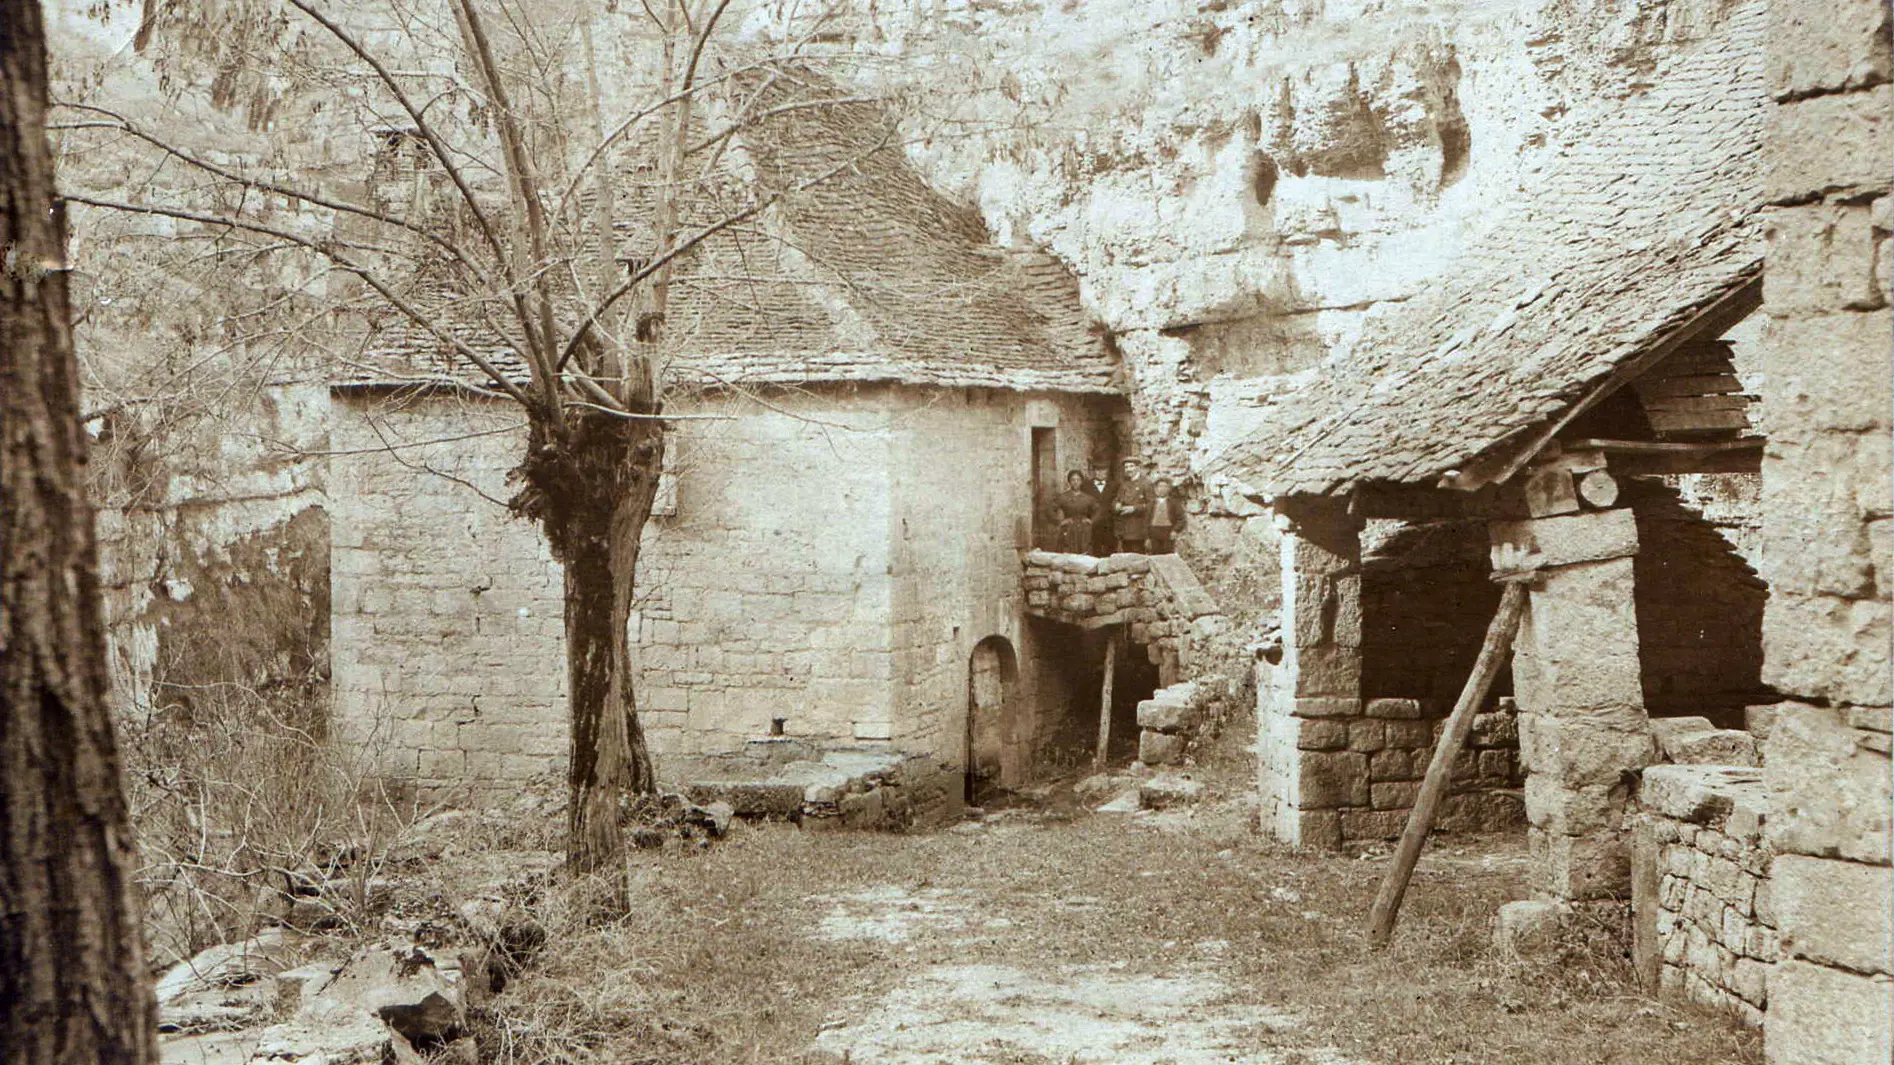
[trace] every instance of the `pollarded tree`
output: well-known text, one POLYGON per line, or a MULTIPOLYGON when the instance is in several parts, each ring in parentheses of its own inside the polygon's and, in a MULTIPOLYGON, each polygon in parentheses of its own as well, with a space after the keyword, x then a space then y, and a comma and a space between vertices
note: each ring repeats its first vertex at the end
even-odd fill
POLYGON ((852 169, 862 155, 895 147, 893 127, 818 171, 763 170, 734 150, 743 132, 790 110, 862 103, 811 71, 793 43, 765 56, 727 44, 732 0, 650 0, 624 16, 552 2, 521 5, 503 0, 427 0, 351 6, 312 0, 150 7, 133 43, 159 54, 168 107, 147 117, 113 97, 110 78, 66 105, 59 127, 80 151, 108 142, 138 147, 149 167, 121 166, 123 174, 182 168, 192 180, 66 189, 68 201, 178 225, 177 236, 310 255, 356 283, 326 293, 338 312, 377 309, 463 365, 455 386, 518 404, 529 428, 511 508, 540 525, 563 571, 570 710, 569 863, 582 870, 610 866, 623 854, 620 818, 624 798, 655 790, 653 767, 636 712, 628 628, 641 531, 652 509, 663 456, 665 369, 677 340, 670 321, 675 270, 707 242, 734 238, 774 204, 852 169), (385 195, 326 180, 334 136, 379 144, 381 170, 411 178, 408 194, 385 195), (246 118, 242 135, 190 133, 191 107, 246 118), (627 67, 600 64, 593 34, 607 25, 627 67))
POLYGON ((52 158, 45 135, 47 88, 45 38, 37 1, 0 5, 0 246, 6 250, 0 285, 0 659, 0 999, 6 1010, 0 1053, 8 1065, 140 1065, 156 1061, 156 1007, 143 970, 143 947, 133 896, 131 830, 109 706, 92 511, 84 495, 85 440, 80 425, 66 270, 64 217, 55 207, 52 158))

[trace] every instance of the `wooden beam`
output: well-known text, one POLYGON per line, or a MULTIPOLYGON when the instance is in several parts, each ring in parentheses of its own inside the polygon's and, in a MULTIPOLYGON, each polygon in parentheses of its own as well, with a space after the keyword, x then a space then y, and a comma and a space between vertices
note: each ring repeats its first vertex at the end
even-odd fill
POLYGON ((1476 460, 1449 482, 1444 478, 1442 486, 1469 492, 1489 483, 1507 481, 1536 457, 1571 422, 1632 381, 1641 376, 1686 345, 1702 343, 1699 338, 1716 338, 1760 307, 1762 302, 1761 268, 1759 263, 1751 276, 1706 306, 1699 314, 1637 356, 1621 364, 1562 414, 1537 433, 1529 434, 1523 446, 1476 460))
POLYGON ((1100 706, 1100 715, 1094 764, 1095 771, 1102 771, 1106 765, 1110 738, 1117 647, 1119 640, 1119 633, 1116 629, 1107 631, 1107 644, 1104 662, 1100 706))
POLYGON ((1745 410, 1733 410, 1647 410, 1646 414, 1653 430, 1662 433, 1691 432, 1718 430, 1742 430, 1751 427, 1745 410))
POLYGON ((1765 439, 1753 436, 1723 441, 1689 442, 1664 442, 1591 439, 1574 442, 1570 447, 1598 449, 1608 457, 1610 470, 1617 476, 1642 476, 1693 473, 1754 473, 1759 471, 1765 439))
POLYGON ((1710 373, 1706 374, 1683 374, 1639 382, 1636 386, 1641 398, 1650 401, 1673 396, 1700 396, 1739 393, 1743 392, 1743 386, 1735 373, 1710 373))
POLYGON ((1453 764, 1470 731, 1475 714, 1488 695, 1518 631, 1529 600, 1525 578, 1506 582, 1498 611, 1491 622, 1476 663, 1440 737, 1391 866, 1381 884, 1371 915, 1370 940, 1374 949, 1384 948, 1390 939, 1412 873, 1450 783, 1453 764))

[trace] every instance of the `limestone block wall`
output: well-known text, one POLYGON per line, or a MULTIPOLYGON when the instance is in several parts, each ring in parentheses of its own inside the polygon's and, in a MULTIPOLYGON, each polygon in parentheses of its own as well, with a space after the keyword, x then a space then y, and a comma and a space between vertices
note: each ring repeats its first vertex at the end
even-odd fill
POLYGON ((335 736, 378 771, 435 787, 490 784, 564 770, 567 737, 562 575, 540 533, 505 510, 506 474, 517 462, 524 435, 515 411, 502 403, 431 396, 404 399, 338 393, 334 401, 331 456, 334 706, 335 736))
POLYGON ((1768 803, 1760 769, 1701 765, 1660 765, 1645 770, 1631 815, 1636 841, 1633 862, 1633 921, 1638 960, 1661 991, 1724 1010, 1755 1026, 1763 1023, 1770 974, 1779 956, 1777 908, 1771 874, 1774 852, 1764 833, 1768 803))
MULTIPOLYGON (((1020 612, 1018 540, 1030 518, 1032 429, 1052 430, 1060 457, 1088 455, 1110 420, 1094 400, 880 387, 741 398, 701 398, 675 407, 716 418, 679 421, 672 435, 677 507, 646 528, 635 609, 640 711, 662 774, 665 756, 726 752, 769 733, 777 720, 786 736, 829 744, 884 743, 956 768, 964 764, 969 658, 979 640, 998 634, 1015 648, 1022 700, 1059 682, 1043 664, 1020 612)), ((510 780, 561 769, 567 741, 561 575, 536 528, 511 518, 502 505, 522 434, 506 406, 436 397, 400 402, 359 396, 339 399, 334 462, 336 715, 350 741, 374 753, 382 769, 437 786, 510 780)), ((1031 745, 1038 726, 1029 722, 1020 742, 1031 745)))
POLYGON ((1772 588, 1763 623, 1763 680, 1786 697, 1775 709, 1763 749, 1783 958, 1772 977, 1764 1047, 1772 1065, 1884 1063, 1894 1054, 1894 974, 1889 829, 1890 600, 1894 593, 1894 474, 1890 473, 1890 417, 1894 415, 1889 358, 1894 169, 1894 88, 1889 6, 1880 0, 1781 0, 1771 5, 1768 73, 1773 100, 1765 132, 1766 193, 1774 205, 1764 293, 1762 428, 1768 437, 1762 472, 1762 574, 1772 588))
MULTIPOLYGON (((1362 682, 1364 697, 1406 697, 1427 700, 1429 708, 1444 702, 1443 715, 1464 686, 1500 600, 1500 587, 1489 578, 1487 533, 1482 521, 1403 522, 1369 521, 1362 532, 1362 682)), ((1495 687, 1497 695, 1510 694, 1510 671, 1503 672, 1495 687)))
POLYGON ((894 490, 890 666, 897 681, 891 708, 895 740, 905 751, 933 754, 951 768, 964 765, 969 662, 976 643, 997 634, 1013 647, 1018 660, 1017 700, 1031 713, 1015 728, 1013 764, 1024 767, 1055 726, 1054 714, 1064 706, 1065 664, 1057 650, 1041 646, 1026 618, 1020 580, 1020 548, 1031 547, 1033 437, 1037 432, 1050 447, 1048 465, 1059 473, 1083 466, 1092 455, 1113 453, 1115 422, 1125 407, 1119 398, 1022 394, 982 389, 962 390, 888 390, 898 433, 892 441, 888 474, 894 490))

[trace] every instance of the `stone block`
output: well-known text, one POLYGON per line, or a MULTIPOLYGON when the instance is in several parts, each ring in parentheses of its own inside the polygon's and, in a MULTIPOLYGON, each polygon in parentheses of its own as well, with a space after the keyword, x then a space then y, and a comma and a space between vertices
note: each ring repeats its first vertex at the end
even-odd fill
POLYGON ((1816 95, 1847 89, 1858 89, 1890 80, 1889 37, 1889 5, 1883 0, 1829 0, 1823 3, 1772 3, 1766 67, 1768 85, 1777 99, 1816 95))
POLYGON ((1859 746, 1860 731, 1848 725, 1840 709, 1783 702, 1777 706, 1778 713, 1765 749, 1763 773, 1769 799, 1765 836, 1777 851, 1877 864, 1889 862, 1890 832, 1890 765, 1888 756, 1859 746))
POLYGON ((1332 697, 1298 697, 1293 700, 1293 712, 1295 716, 1307 718, 1320 717, 1351 717, 1360 713, 1361 704, 1360 699, 1332 697))
POLYGON ((1627 792, 1622 784, 1567 786, 1552 777, 1534 774, 1527 778, 1524 789, 1524 802, 1528 824, 1554 834, 1573 836, 1615 832, 1622 820, 1627 792))
POLYGON ((1865 973, 1894 973, 1894 868, 1785 854, 1776 857, 1771 878, 1773 901, 1778 916, 1782 950, 1788 955, 1865 973))
POLYGON ((1283 812, 1279 834, 1284 841, 1297 846, 1329 850, 1339 849, 1344 839, 1340 812, 1335 810, 1304 810, 1288 809, 1283 812))
POLYGON ((1385 730, 1386 740, 1389 747, 1405 748, 1419 752, 1432 746, 1434 735, 1432 723, 1424 720, 1389 720, 1385 730))
MULTIPOLYGON (((1877 316, 1834 315, 1839 310, 1874 310, 1886 302, 1875 277, 1877 245, 1868 204, 1811 204, 1774 211, 1769 222, 1769 271, 1765 279, 1765 299, 1769 316, 1763 339, 1764 367, 1771 375, 1769 386, 1773 395, 1778 385, 1773 376, 1788 364, 1791 352, 1801 345, 1809 362, 1827 361, 1828 352, 1834 352, 1843 366, 1856 365, 1864 355, 1858 341, 1865 339, 1848 319, 1870 322, 1877 316)), ((1862 381, 1868 394, 1886 394, 1885 382, 1862 381)))
POLYGON ((1148 699, 1140 702, 1137 707, 1137 722, 1140 728, 1164 732, 1180 732, 1190 727, 1194 722, 1196 712, 1190 703, 1174 700, 1148 699))
POLYGON ((1185 739, 1180 735, 1147 730, 1140 733, 1139 748, 1139 760, 1151 766, 1171 764, 1181 759, 1185 746, 1185 739))
POLYGON ((1472 723, 1470 739, 1474 745, 1482 747, 1516 747, 1518 742, 1516 718, 1513 714, 1494 712, 1476 714, 1472 723))
POLYGON ((1517 791, 1506 789, 1492 789, 1447 796, 1436 817, 1435 826, 1439 831, 1464 833, 1518 832, 1526 825, 1522 795, 1517 791))
POLYGON ((1588 719, 1550 720, 1535 714, 1522 715, 1520 759, 1531 774, 1542 774, 1572 787, 1596 784, 1611 785, 1618 783, 1626 772, 1633 772, 1649 765, 1655 754, 1655 745, 1648 732, 1620 730, 1616 725, 1626 714, 1615 708, 1588 719))
POLYGON ((1339 697, 1358 700, 1361 686, 1361 656, 1358 648, 1331 644, 1311 647, 1292 647, 1287 650, 1285 660, 1293 671, 1295 694, 1300 697, 1339 697))
POLYGON ((1399 837, 1404 830, 1408 812, 1404 810, 1368 810, 1351 808, 1340 810, 1342 833, 1345 840, 1385 840, 1399 837))
POLYGON ((1518 521, 1493 522, 1489 527, 1489 536, 1494 547, 1493 566, 1501 566, 1500 551, 1503 547, 1530 561, 1530 568, 1545 569, 1587 562, 1629 557, 1636 554, 1638 546, 1637 527, 1629 507, 1610 510, 1518 521))
POLYGON ((1367 701, 1363 710, 1367 716, 1379 718, 1402 719, 1419 719, 1422 715, 1422 705, 1419 700, 1400 698, 1375 698, 1367 701))
POLYGON ((1640 804, 1668 818, 1698 824, 1718 822, 1732 810, 1738 791, 1755 788, 1762 780, 1761 770, 1739 767, 1684 765, 1653 765, 1641 775, 1638 797, 1640 804))
POLYGON ((1852 193, 1887 188, 1891 181, 1887 161, 1894 150, 1894 92, 1886 83, 1869 90, 1784 102, 1766 109, 1763 148, 1764 195, 1771 203, 1794 204, 1829 193, 1852 193))
POLYGON ((1738 958, 1734 964, 1729 983, 1730 990, 1745 1001, 1756 1007, 1764 1007, 1767 1002, 1768 978, 1773 965, 1750 958, 1738 958))
POLYGON ((1296 746, 1302 750, 1340 750, 1347 748, 1349 734, 1348 723, 1342 720, 1322 718, 1292 719, 1297 722, 1296 746))
POLYGON ((1535 885, 1554 898, 1573 901, 1586 901, 1624 898, 1629 895, 1629 856, 1624 841, 1614 838, 1561 836, 1534 829, 1529 832, 1529 851, 1535 885))
POLYGON ((1197 802, 1205 795, 1205 787, 1201 782, 1173 774, 1161 774, 1143 782, 1140 787, 1140 797, 1144 808, 1154 810, 1197 802))
MULTIPOLYGON (((1789 695, 1848 704, 1884 705, 1890 696, 1889 642, 1894 631, 1888 603, 1877 599, 1851 599, 1801 595, 1785 589, 1773 589, 1764 612, 1765 657, 1762 681, 1789 695)), ((1863 566, 1850 572, 1872 576, 1873 572, 1862 555, 1863 566)))
POLYGON ((1376 719, 1357 719, 1347 723, 1348 739, 1347 747, 1352 750, 1371 753, 1387 747, 1386 722, 1376 719))
POLYGON ((1770 974, 1768 1023, 1765 1028, 1765 1061, 1770 1065, 1886 1065, 1894 1056, 1894 977, 1861 975, 1792 959, 1779 963, 1770 974))
POLYGON ((1295 787, 1290 799, 1299 809, 1325 809, 1346 806, 1368 806, 1370 802, 1370 789, 1367 770, 1367 755, 1355 752, 1312 752, 1301 754, 1295 772, 1295 787))
POLYGON ((1414 768, 1408 751, 1401 749, 1385 749, 1373 753, 1370 758, 1369 771, 1371 782, 1418 779, 1420 772, 1414 768))
POLYGON ((1421 786, 1418 781, 1390 781, 1370 784, 1371 806, 1377 810, 1405 810, 1412 809, 1421 786))
POLYGON ((1558 950, 1562 927, 1570 908, 1557 902, 1541 900, 1523 900, 1503 904, 1496 915, 1494 929, 1494 947, 1502 957, 1513 960, 1551 958, 1558 950))

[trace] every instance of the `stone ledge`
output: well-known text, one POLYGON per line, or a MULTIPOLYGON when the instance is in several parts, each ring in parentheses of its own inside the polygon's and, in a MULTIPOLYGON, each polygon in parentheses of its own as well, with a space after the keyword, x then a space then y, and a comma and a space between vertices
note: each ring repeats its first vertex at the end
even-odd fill
POLYGON ((1754 815, 1758 829, 1768 809, 1761 769, 1738 766, 1671 765, 1650 766, 1642 774, 1638 802, 1646 809, 1672 819, 1704 825, 1724 824, 1739 806, 1754 815))

